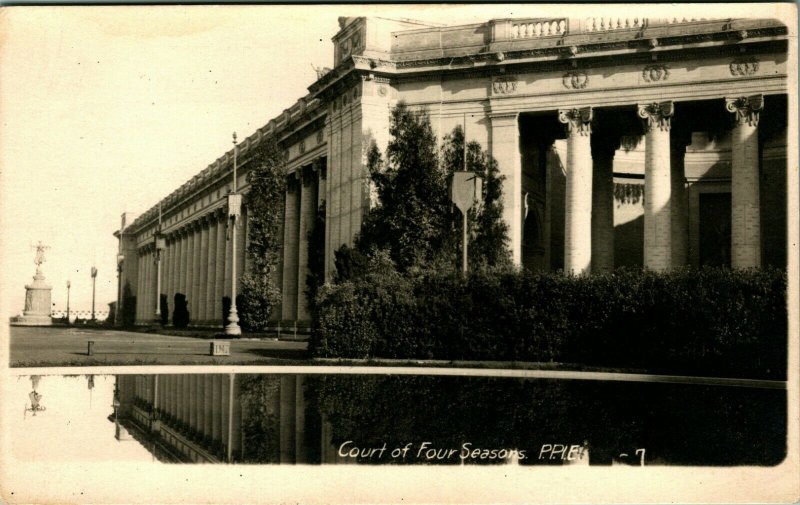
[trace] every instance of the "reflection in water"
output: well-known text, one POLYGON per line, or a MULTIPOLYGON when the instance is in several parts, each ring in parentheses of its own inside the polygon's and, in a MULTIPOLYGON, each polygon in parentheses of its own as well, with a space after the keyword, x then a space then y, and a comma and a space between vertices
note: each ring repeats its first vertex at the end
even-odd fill
POLYGON ((161 461, 262 463, 477 464, 564 465, 568 464, 693 465, 776 465, 785 455, 786 421, 786 391, 779 389, 756 389, 716 386, 539 379, 394 375, 313 375, 169 374, 117 376, 116 415, 112 418, 161 461))

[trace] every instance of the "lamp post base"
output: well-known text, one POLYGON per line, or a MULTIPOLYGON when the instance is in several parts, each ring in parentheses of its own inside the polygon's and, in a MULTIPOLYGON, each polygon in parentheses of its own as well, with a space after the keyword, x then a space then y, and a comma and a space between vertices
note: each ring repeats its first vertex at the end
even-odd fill
POLYGON ((227 335, 236 336, 240 336, 241 334, 241 329, 237 323, 231 322, 230 324, 225 327, 225 334, 227 335))

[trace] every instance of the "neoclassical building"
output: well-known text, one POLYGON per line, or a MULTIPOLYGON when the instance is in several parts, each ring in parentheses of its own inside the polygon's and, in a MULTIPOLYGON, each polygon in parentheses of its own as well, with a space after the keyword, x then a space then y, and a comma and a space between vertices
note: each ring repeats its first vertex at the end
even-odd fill
MULTIPOLYGON (((351 242, 371 204, 365 154, 371 143, 386 146, 390 111, 401 99, 414 109, 426 111, 439 138, 464 124, 468 141, 479 141, 495 158, 504 177, 503 201, 513 261, 523 268, 591 273, 628 265, 662 270, 684 265, 720 264, 739 268, 785 265, 788 86, 788 29, 775 19, 534 18, 492 19, 478 25, 440 26, 406 20, 340 18, 340 30, 333 38, 335 68, 320 70, 307 95, 238 144, 238 191, 247 193, 247 174, 254 146, 269 136, 276 137, 288 157, 281 255, 276 280, 283 298, 276 324, 304 326, 310 320, 304 291, 308 267, 308 239, 318 208, 325 202, 325 271, 331 276, 335 249, 351 242)), ((120 310, 125 290, 136 296, 136 323, 153 321, 159 292, 172 300, 175 293, 185 293, 193 325, 222 325, 222 299, 232 292, 232 235, 227 214, 227 196, 232 187, 234 153, 230 150, 136 219, 124 214, 119 236, 120 310)), ((247 268, 248 208, 242 208, 236 235, 237 276, 247 268)))

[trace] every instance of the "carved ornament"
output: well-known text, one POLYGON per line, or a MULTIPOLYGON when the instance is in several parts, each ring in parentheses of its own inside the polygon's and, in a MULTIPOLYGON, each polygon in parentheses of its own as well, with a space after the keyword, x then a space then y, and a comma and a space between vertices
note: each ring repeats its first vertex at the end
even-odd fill
POLYGON ((568 134, 572 134, 576 133, 580 135, 587 135, 591 133, 591 122, 593 118, 593 111, 592 107, 583 107, 585 108, 559 109, 558 114, 559 121, 567 125, 568 134))
POLYGON ((751 126, 757 126, 758 124, 760 113, 763 109, 764 105, 763 95, 759 94, 746 97, 730 98, 726 98, 726 109, 735 115, 734 118, 738 124, 747 124, 751 126))
POLYGON ((751 76, 757 73, 759 69, 759 62, 753 58, 748 59, 738 59, 731 62, 729 66, 731 75, 734 76, 751 76))
POLYGON ((642 74, 643 80, 648 83, 663 81, 667 80, 669 76, 669 72, 668 68, 664 65, 649 65, 644 67, 642 74))
POLYGON ((499 94, 510 94, 515 92, 517 88, 517 81, 515 77, 511 76, 505 76, 503 77, 499 77, 494 80, 492 84, 492 88, 494 93, 499 94))
POLYGON ((562 83, 565 88, 570 89, 583 89, 587 87, 588 81, 588 76, 585 72, 581 71, 571 71, 563 75, 562 79, 562 83))
POLYGON ((674 114, 674 105, 672 101, 666 101, 662 102, 655 102, 648 104, 638 104, 638 116, 645 120, 645 131, 649 132, 653 127, 657 127, 663 131, 669 131, 671 127, 671 119, 674 114))

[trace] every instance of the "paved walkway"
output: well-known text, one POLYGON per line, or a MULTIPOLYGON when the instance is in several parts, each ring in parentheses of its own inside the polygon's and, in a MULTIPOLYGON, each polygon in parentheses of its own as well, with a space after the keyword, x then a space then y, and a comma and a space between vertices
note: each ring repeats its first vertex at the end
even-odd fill
POLYGON ((52 328, 30 327, 10 327, 10 367, 122 365, 186 365, 293 364, 306 361, 307 343, 272 339, 231 339, 231 355, 227 357, 209 356, 210 339, 185 336, 177 336, 112 330, 56 327, 52 328), (93 356, 87 354, 88 341, 95 341, 93 356))

